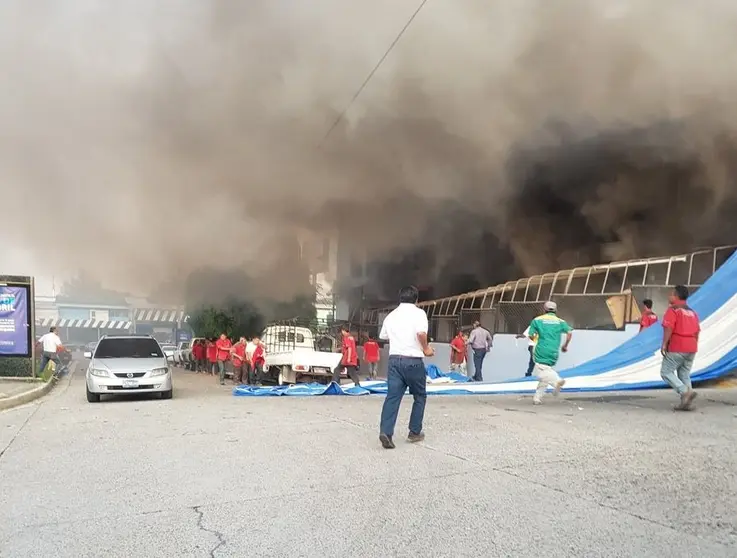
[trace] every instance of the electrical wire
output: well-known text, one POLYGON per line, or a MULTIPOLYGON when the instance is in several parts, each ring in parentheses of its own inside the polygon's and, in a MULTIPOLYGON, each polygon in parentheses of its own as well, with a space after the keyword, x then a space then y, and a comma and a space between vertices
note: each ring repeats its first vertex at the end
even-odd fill
POLYGON ((343 110, 337 117, 325 134, 320 143, 319 147, 321 147, 345 116, 347 112, 358 98, 400 40, 427 2, 427 0, 421 0, 421 2, 392 42, 377 63, 369 73, 361 85, 357 90, 350 101, 343 110))

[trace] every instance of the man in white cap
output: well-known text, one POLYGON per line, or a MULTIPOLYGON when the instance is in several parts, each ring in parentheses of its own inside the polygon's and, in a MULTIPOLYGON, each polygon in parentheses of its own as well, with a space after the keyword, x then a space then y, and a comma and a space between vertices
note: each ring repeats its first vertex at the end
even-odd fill
POLYGON ((560 351, 567 352, 572 336, 572 328, 563 320, 557 316, 557 303, 549 301, 544 303, 545 313, 533 319, 529 327, 529 337, 536 340, 533 357, 535 363, 534 372, 538 379, 538 386, 532 402, 536 405, 541 404, 543 395, 548 386, 552 386, 554 390, 554 395, 558 395, 565 382, 553 368, 558 360, 560 351), (561 338, 563 334, 567 336, 561 348, 561 338))

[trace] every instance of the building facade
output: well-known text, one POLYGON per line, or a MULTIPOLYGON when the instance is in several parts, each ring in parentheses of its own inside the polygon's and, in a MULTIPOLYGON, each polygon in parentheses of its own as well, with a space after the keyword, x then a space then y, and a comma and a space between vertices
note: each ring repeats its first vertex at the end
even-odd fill
POLYGON ((57 327, 64 341, 68 343, 87 343, 97 341, 102 335, 123 334, 145 334, 155 336, 160 342, 173 343, 191 338, 191 331, 187 324, 188 320, 183 308, 154 305, 144 299, 121 296, 95 300, 78 297, 72 298, 63 296, 51 297, 36 297, 36 327, 39 334, 51 327, 57 327))

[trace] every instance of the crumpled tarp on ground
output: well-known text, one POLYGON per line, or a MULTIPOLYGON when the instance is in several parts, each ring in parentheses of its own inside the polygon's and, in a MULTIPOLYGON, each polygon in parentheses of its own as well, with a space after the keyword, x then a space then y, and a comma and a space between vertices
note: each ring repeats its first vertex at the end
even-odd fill
MULTIPOLYGON (((289 386, 272 386, 260 387, 245 385, 238 386, 233 389, 233 394, 237 396, 304 396, 327 395, 364 395, 386 393, 387 389, 387 381, 367 381, 361 383, 361 388, 350 384, 339 385, 333 382, 326 386, 318 383, 300 384, 289 386)), ((426 369, 428 380, 428 390, 437 383, 444 386, 451 385, 455 386, 469 381, 467 377, 454 372, 444 373, 436 365, 427 365, 426 369)))

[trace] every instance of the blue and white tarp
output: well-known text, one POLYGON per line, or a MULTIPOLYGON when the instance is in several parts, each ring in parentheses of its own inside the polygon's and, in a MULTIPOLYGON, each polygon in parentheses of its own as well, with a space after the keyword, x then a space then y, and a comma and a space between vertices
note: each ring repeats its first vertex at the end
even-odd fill
MULTIPOLYGON (((245 385, 234 387, 233 394, 237 396, 303 396, 326 395, 353 395, 386 394, 388 384, 384 381, 367 381, 361 383, 360 387, 349 385, 339 385, 333 382, 326 386, 318 383, 300 384, 289 386, 258 387, 245 385)), ((463 384, 470 380, 465 376, 454 372, 443 373, 434 365, 428 365, 426 369, 428 378, 428 393, 432 387, 442 387, 448 393, 457 393, 463 384)))
MULTIPOLYGON (((699 351, 696 356, 691 375, 693 381, 698 382, 717 378, 737 370, 737 251, 716 272, 689 300, 689 304, 700 316, 702 329, 699 339, 699 351)), ((559 373, 566 381, 564 391, 612 391, 660 388, 666 385, 660 377, 661 356, 660 349, 663 332, 661 323, 657 323, 608 353, 559 373)), ((428 367, 428 394, 456 395, 467 394, 473 395, 515 393, 531 393, 536 389, 537 380, 528 378, 516 379, 498 383, 469 383, 465 377, 454 373, 444 374, 432 365, 428 367)), ((233 395, 364 395, 374 393, 386 393, 386 381, 364 382, 358 387, 312 384, 270 388, 235 387, 233 395)))

